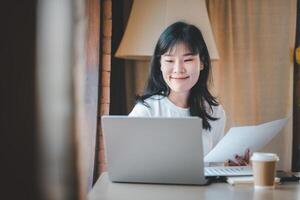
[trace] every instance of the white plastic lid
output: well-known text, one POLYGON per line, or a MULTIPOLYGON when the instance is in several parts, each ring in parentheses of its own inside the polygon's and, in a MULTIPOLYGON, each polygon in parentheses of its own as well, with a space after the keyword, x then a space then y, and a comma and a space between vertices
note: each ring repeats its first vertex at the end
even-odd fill
POLYGON ((251 158, 252 161, 279 161, 279 156, 278 158, 277 154, 272 153, 268 153, 254 152, 251 158))

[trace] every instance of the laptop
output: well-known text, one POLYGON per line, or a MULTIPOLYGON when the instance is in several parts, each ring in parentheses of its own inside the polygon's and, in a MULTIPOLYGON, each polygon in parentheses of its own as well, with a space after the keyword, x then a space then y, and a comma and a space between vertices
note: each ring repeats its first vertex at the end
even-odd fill
POLYGON ((114 182, 151 183, 170 184, 178 184, 201 185, 207 184, 207 179, 205 176, 251 175, 252 171, 244 167, 227 168, 221 167, 204 167, 202 136, 202 119, 197 117, 182 117, 178 118, 162 117, 139 117, 117 116, 102 116, 102 126, 103 132, 105 153, 107 165, 107 169, 110 180, 114 182))

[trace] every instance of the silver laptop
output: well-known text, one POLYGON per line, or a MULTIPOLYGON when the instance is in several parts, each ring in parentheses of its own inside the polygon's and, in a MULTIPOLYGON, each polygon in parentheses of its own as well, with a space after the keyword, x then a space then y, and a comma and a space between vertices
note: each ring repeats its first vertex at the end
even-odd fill
MULTIPOLYGON (((203 151, 202 138, 202 120, 197 117, 174 118, 154 117, 150 118, 146 117, 110 116, 102 116, 102 126, 103 132, 108 174, 111 181, 116 182, 156 183, 167 184, 189 184, 202 185, 207 183, 204 173, 203 151)), ((224 173, 219 175, 227 175, 223 168, 219 171, 219 167, 206 169, 207 176, 216 176, 219 172, 224 173)), ((231 173, 241 171, 240 168, 236 170, 230 170, 231 173)))

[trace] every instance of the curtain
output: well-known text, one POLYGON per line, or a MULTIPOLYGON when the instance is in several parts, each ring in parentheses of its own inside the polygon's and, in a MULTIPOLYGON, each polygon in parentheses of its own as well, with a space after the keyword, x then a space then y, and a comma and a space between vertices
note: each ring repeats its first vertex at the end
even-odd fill
POLYGON ((295 38, 296 0, 283 1, 279 0, 266 0, 262 1, 258 0, 246 1, 229 0, 223 1, 212 0, 208 1, 209 14, 220 56, 220 60, 213 62, 213 72, 214 86, 216 93, 224 106, 227 116, 227 127, 258 124, 284 117, 289 117, 289 122, 282 132, 265 147, 262 151, 269 151, 279 153, 280 160, 278 168, 289 170, 291 166, 292 134, 292 106, 293 84, 293 68, 292 55, 295 38))
MULTIPOLYGON (((289 123, 279 135, 269 144, 262 151, 274 152, 278 153, 280 157, 279 168, 289 170, 291 166, 292 136, 292 102, 293 80, 293 69, 292 56, 295 34, 296 4, 296 0, 290 0, 286 1, 278 0, 227 0, 223 1, 215 0, 208 0, 207 5, 210 19, 215 38, 220 56, 219 60, 213 62, 213 87, 212 91, 219 99, 223 105, 227 116, 226 132, 232 126, 253 125, 273 120, 284 117, 289 117, 289 123)), ((144 86, 148 70, 148 63, 138 62, 140 61, 130 62, 127 61, 128 69, 126 76, 126 88, 128 92, 128 112, 130 112, 134 102, 131 97, 141 92, 144 86)))

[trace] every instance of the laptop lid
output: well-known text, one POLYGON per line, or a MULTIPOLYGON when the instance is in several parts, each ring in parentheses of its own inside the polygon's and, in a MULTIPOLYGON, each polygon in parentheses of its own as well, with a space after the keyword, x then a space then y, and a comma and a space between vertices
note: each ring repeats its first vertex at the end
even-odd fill
POLYGON ((206 184, 204 173, 202 135, 202 120, 197 117, 171 118, 157 117, 148 118, 146 117, 109 116, 102 116, 102 126, 103 132, 108 174, 111 181, 118 182, 162 183, 165 184, 206 184))

